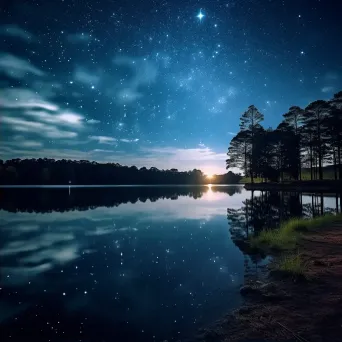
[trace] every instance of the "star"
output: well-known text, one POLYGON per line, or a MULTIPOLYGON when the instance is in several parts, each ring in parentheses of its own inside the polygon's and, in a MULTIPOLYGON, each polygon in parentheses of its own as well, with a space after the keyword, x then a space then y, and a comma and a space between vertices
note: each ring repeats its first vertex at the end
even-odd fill
POLYGON ((205 16, 202 12, 202 10, 200 10, 199 15, 198 13, 197 17, 201 22, 202 20, 205 16))

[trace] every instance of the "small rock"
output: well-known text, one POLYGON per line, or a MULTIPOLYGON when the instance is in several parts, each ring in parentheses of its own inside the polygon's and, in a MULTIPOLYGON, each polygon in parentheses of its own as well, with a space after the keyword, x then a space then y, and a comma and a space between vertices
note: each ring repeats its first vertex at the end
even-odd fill
POLYGON ((253 309, 249 306, 244 306, 240 308, 235 312, 240 315, 244 315, 250 313, 252 310, 253 309))
POLYGON ((273 283, 265 283, 260 286, 260 290, 264 293, 268 292, 272 292, 273 293, 277 291, 277 286, 273 283))
POLYGON ((258 292, 261 292, 256 287, 249 285, 245 285, 240 288, 240 294, 244 296, 245 295, 254 294, 258 292))

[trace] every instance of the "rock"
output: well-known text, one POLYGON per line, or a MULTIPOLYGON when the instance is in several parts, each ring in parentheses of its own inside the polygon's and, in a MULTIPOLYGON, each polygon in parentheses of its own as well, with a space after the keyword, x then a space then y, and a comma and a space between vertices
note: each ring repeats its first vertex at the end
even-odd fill
POLYGON ((244 296, 246 295, 253 294, 260 292, 260 290, 254 286, 250 285, 245 285, 240 288, 240 294, 244 296))
POLYGON ((277 286, 273 283, 266 283, 264 284, 263 284, 259 287, 260 289, 263 293, 267 293, 269 292, 273 293, 277 291, 277 286))
POLYGON ((242 307, 237 310, 236 309, 236 314, 243 315, 248 314, 252 311, 252 307, 248 306, 244 306, 242 307))
POLYGON ((290 296, 284 292, 279 292, 277 293, 267 293, 262 295, 262 298, 265 300, 273 302, 284 300, 291 298, 291 296, 290 296))

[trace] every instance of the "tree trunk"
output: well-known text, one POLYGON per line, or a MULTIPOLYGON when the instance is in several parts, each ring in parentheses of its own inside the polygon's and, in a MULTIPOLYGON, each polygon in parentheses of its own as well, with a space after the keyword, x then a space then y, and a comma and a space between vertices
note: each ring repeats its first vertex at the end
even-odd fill
POLYGON ((319 166, 318 164, 319 168, 319 180, 323 180, 323 176, 322 163, 322 158, 321 147, 319 150, 318 160, 319 166))
POLYGON ((342 178, 342 174, 341 159, 341 147, 339 143, 338 148, 338 160, 339 176, 339 180, 341 180, 342 178))
POLYGON ((337 193, 335 195, 336 212, 338 215, 339 212, 339 205, 338 201, 339 197, 337 193))
POLYGON ((311 180, 313 180, 313 155, 312 146, 310 146, 310 166, 311 180))
POLYGON ((322 192, 320 198, 321 212, 322 217, 324 214, 324 197, 322 192))
POLYGON ((333 151, 333 155, 334 171, 334 179, 337 180, 337 169, 336 156, 336 152, 334 148, 333 151))

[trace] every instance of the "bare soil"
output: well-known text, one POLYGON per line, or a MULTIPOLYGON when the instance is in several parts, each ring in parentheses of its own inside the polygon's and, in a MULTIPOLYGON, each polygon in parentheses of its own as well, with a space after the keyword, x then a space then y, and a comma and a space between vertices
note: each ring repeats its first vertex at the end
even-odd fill
POLYGON ((267 279, 276 288, 276 292, 258 294, 252 293, 246 296, 246 306, 237 310, 232 314, 228 315, 207 329, 202 330, 197 338, 197 341, 209 342, 246 341, 285 341, 342 342, 342 223, 333 225, 324 231, 316 232, 307 235, 300 241, 298 249, 303 259, 307 264, 307 269, 305 275, 307 279, 298 279, 280 276, 275 272, 271 271, 267 279))

